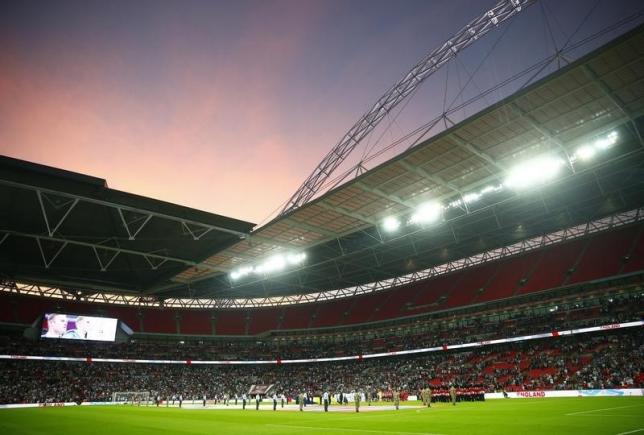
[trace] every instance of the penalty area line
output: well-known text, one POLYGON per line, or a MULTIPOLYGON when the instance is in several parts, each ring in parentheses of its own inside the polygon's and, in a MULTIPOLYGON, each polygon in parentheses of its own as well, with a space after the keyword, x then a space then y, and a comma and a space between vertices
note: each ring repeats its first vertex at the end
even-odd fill
POLYGON ((438 433, 416 432, 387 431, 377 430, 370 430, 350 428, 334 427, 320 427, 312 426, 290 425, 266 424, 267 427, 284 428, 302 429, 332 431, 346 431, 364 433, 390 434, 417 435, 447 435, 445 434, 438 433))
POLYGON ((630 431, 618 433, 617 435, 625 435, 640 432, 644 431, 644 428, 639 428, 641 429, 638 429, 630 431))

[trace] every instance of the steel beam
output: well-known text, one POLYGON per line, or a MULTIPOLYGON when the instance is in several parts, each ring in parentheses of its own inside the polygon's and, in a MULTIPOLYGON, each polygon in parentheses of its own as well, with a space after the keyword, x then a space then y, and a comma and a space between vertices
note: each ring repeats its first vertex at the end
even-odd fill
POLYGON ((357 213, 345 209, 345 208, 338 206, 332 206, 322 201, 318 201, 315 205, 325 209, 354 219, 359 220, 364 223, 367 223, 375 226, 377 223, 373 219, 369 218, 357 213))
POLYGON ((634 130, 640 142, 640 146, 644 147, 644 141, 636 123, 634 115, 631 112, 621 100, 610 88, 601 77, 599 77, 591 67, 585 64, 582 67, 586 75, 617 108, 629 119, 634 130))
POLYGON ((336 237, 336 234, 333 232, 317 226, 305 223, 305 222, 298 221, 291 217, 284 219, 281 222, 304 230, 318 233, 324 236, 331 237, 336 237))
POLYGON ((40 237, 36 237, 36 241, 45 267, 47 270, 55 260, 60 254, 67 245, 67 242, 61 242, 60 246, 51 257, 50 259, 47 259, 47 255, 46 255, 42 246, 41 239, 40 237))
POLYGON ((459 136, 456 132, 452 132, 447 136, 456 142, 458 146, 475 155, 488 163, 492 165, 497 169, 505 173, 507 169, 503 165, 496 161, 493 157, 481 150, 477 147, 465 139, 459 136))
POLYGON ((214 230, 236 235, 240 237, 245 237, 249 234, 247 233, 205 223, 157 212, 141 209, 85 196, 63 192, 8 180, 0 179, 0 184, 3 185, 25 189, 54 195, 64 197, 102 206, 109 208, 124 210, 140 214, 148 214, 152 216, 181 223, 191 224, 211 228, 214 230))
POLYGON ((410 209, 412 209, 417 205, 398 197, 394 195, 389 194, 379 189, 368 186, 360 180, 354 183, 363 190, 390 201, 410 209))
POLYGON ((143 257, 148 257, 148 259, 152 259, 175 262, 189 266, 198 266, 207 268, 221 272, 222 270, 204 264, 200 264, 190 260, 151 253, 122 248, 108 246, 59 237, 52 237, 43 235, 4 230, 0 230, 2 232, 18 237, 30 238, 38 240, 47 240, 72 245, 86 247, 92 249, 96 249, 133 255, 143 257))
POLYGON ((419 175, 436 184, 447 188, 462 196, 463 193, 458 187, 451 183, 446 181, 439 176, 431 174, 422 168, 420 167, 414 166, 403 160, 399 160, 398 163, 402 165, 406 169, 419 175))
POLYGON ((133 219, 128 222, 125 218, 123 212, 121 208, 117 208, 118 213, 121 219, 123 225, 128 235, 128 240, 135 240, 136 237, 149 221, 152 217, 152 214, 137 212, 136 214, 140 215, 135 219, 133 219), (133 228, 129 228, 134 224, 141 221, 143 222, 138 225, 138 227, 133 228))
POLYGON ((46 211, 43 199, 43 195, 50 203, 51 201, 45 195, 41 190, 36 190, 36 194, 38 199, 46 226, 49 236, 53 236, 60 227, 65 220, 78 203, 78 198, 71 199, 63 205, 69 206, 66 211, 57 223, 51 222, 46 211))
POLYGON ((329 177, 342 163, 361 141, 371 133, 385 116, 416 90, 422 82, 433 74, 465 48, 506 20, 519 13, 522 9, 531 5, 536 0, 501 0, 491 9, 469 23, 441 46, 431 52, 422 59, 397 83, 386 92, 372 107, 367 113, 362 116, 340 140, 287 202, 279 215, 283 215, 302 206, 314 197, 329 177))
POLYGON ((570 168, 574 171, 568 151, 560 140, 556 138, 556 136, 546 128, 539 124, 537 120, 530 114, 526 111, 521 108, 517 105, 516 101, 512 101, 509 105, 509 107, 530 125, 534 129, 556 146, 563 152, 566 157, 567 162, 570 168))

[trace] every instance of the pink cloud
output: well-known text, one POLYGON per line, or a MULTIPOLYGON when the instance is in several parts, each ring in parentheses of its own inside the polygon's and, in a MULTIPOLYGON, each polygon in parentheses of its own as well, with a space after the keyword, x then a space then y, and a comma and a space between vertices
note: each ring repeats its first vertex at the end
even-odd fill
MULTIPOLYGON (((54 64, 63 66, 49 71, 35 70, 5 47, 0 54, 3 71, 0 80, 0 111, 3 127, 0 131, 0 152, 11 156, 106 178, 112 187, 243 219, 259 222, 291 194, 313 167, 310 161, 304 162, 289 150, 299 145, 294 139, 305 135, 297 125, 284 125, 288 113, 280 105, 279 90, 284 88, 282 78, 300 49, 295 39, 287 33, 261 39, 251 29, 262 24, 262 11, 255 11, 249 17, 233 57, 229 59, 200 60, 201 52, 190 50, 169 38, 162 74, 166 88, 158 94, 144 97, 128 90, 137 83, 122 82, 128 68, 118 52, 102 51, 91 56, 59 53, 54 64)), ((299 24, 302 33, 315 21, 313 10, 308 19, 301 15, 286 19, 299 24)))

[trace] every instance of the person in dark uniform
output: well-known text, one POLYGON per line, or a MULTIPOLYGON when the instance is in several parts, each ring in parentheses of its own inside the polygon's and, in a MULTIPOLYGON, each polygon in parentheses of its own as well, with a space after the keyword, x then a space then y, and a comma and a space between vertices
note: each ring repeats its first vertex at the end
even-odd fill
POLYGON ((245 410, 247 399, 247 398, 246 394, 243 394, 242 397, 242 409, 245 410))
POLYGON ((322 398, 324 407, 324 412, 328 412, 329 400, 329 394, 326 390, 323 394, 322 398))

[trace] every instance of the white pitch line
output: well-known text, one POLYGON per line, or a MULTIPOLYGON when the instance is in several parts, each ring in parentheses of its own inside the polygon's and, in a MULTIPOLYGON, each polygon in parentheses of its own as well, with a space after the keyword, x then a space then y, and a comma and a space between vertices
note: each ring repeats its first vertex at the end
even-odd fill
POLYGON ((601 414, 595 415, 589 414, 591 415, 585 415, 585 417, 600 417, 598 418, 607 417, 639 417, 642 415, 626 414, 601 414))
POLYGON ((436 433, 418 432, 407 432, 393 431, 371 430, 358 429, 337 427, 319 427, 311 426, 289 425, 270 424, 266 424, 265 426, 272 427, 284 428, 303 429, 318 430, 333 431, 347 431, 365 433, 390 434, 417 435, 447 435, 445 434, 436 433))
POLYGON ((641 429, 638 429, 630 431, 618 433, 617 435, 625 435, 644 431, 644 428, 639 428, 641 429))
POLYGON ((564 414, 567 416, 580 415, 596 412, 604 411, 609 410, 621 409, 639 407, 642 405, 629 405, 631 406, 626 406, 616 407, 597 409, 585 411, 582 411, 564 414))

